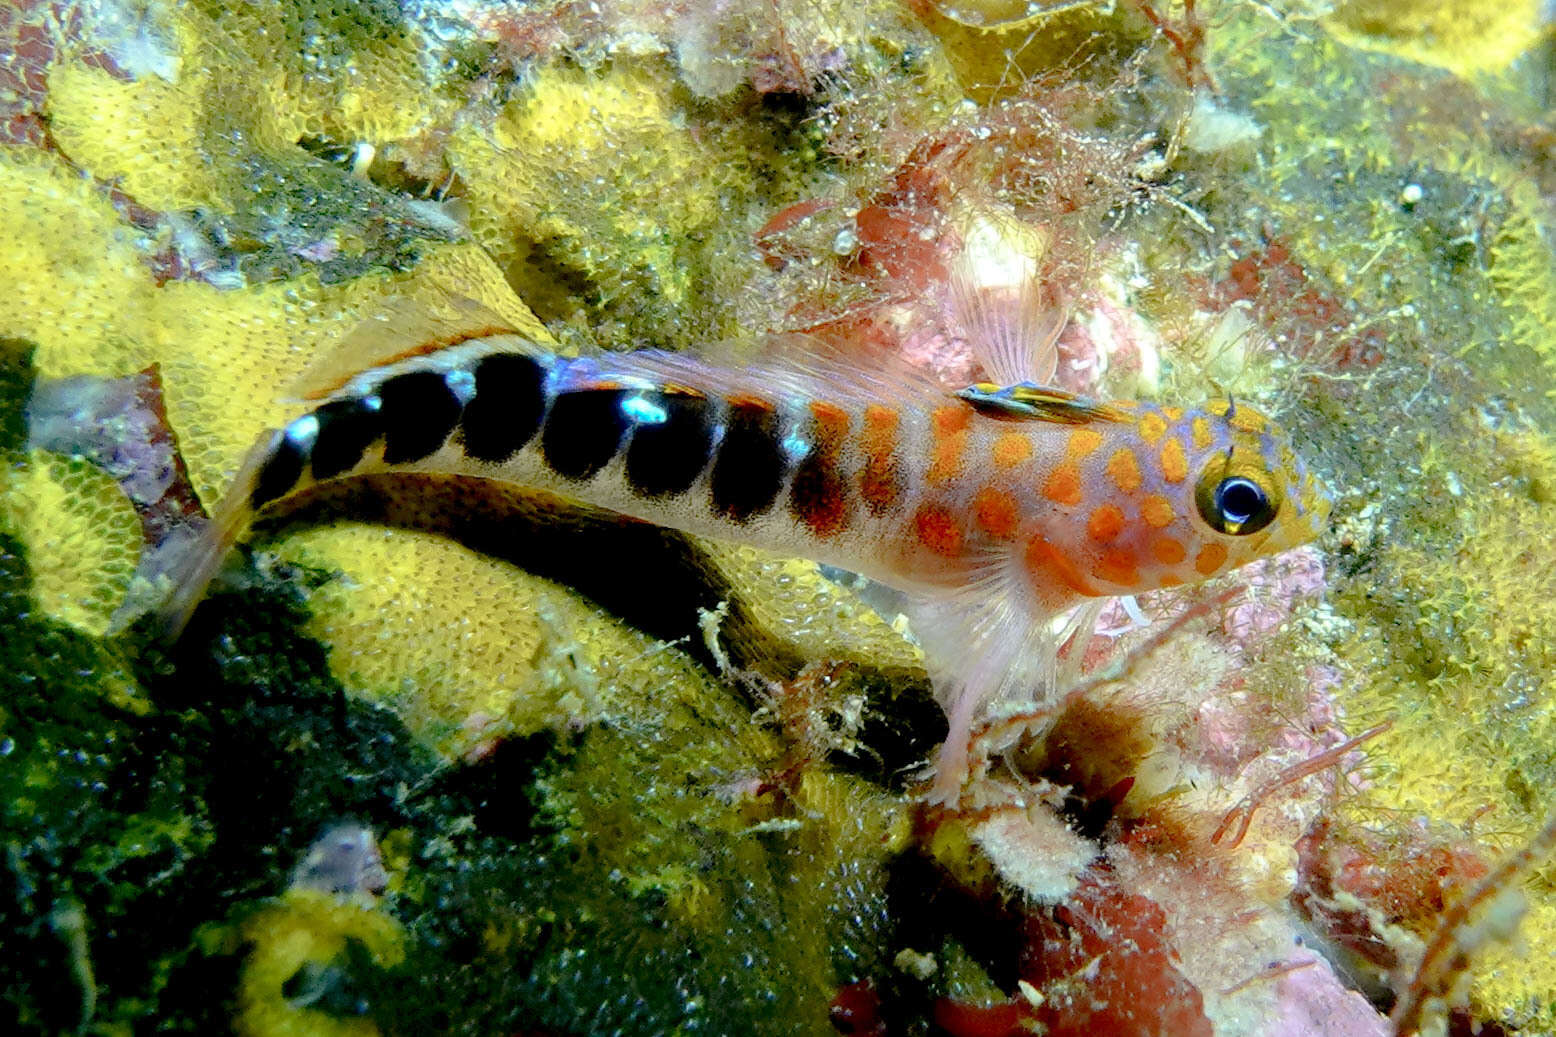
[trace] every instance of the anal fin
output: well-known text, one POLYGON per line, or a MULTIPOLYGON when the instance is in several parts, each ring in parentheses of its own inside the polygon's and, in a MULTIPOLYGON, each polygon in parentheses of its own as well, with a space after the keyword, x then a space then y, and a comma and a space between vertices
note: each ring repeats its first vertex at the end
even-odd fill
POLYGON ((1069 633, 1055 630, 1054 620, 1065 604, 1043 601, 1032 586, 1016 552, 1000 551, 974 561, 956 587, 917 589, 910 596, 907 612, 913 631, 922 644, 935 695, 947 714, 950 730, 934 761, 929 801, 939 805, 956 806, 975 765, 968 752, 975 727, 1002 703, 1041 703, 1054 698, 1059 679, 1059 650, 1069 633))

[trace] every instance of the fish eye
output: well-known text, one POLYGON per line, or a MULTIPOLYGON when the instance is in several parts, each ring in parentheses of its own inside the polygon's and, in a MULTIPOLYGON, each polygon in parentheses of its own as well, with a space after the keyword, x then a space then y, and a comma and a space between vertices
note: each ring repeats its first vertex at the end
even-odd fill
POLYGON ((1275 518, 1276 508, 1267 491, 1252 479, 1242 475, 1231 475, 1221 479, 1212 486, 1202 484, 1198 503, 1201 516, 1215 531, 1234 535, 1248 535, 1263 529, 1275 518))

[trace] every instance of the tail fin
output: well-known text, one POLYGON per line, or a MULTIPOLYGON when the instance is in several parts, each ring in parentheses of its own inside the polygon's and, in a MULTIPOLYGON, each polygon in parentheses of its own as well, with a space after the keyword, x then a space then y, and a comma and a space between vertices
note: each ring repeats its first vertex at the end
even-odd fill
POLYGON ((172 585, 171 593, 155 614, 164 640, 171 642, 178 638, 234 544, 247 530, 253 519, 251 498, 258 472, 274 450, 279 437, 278 433, 270 433, 260 439, 249 452, 236 476, 224 494, 207 524, 200 534, 172 564, 164 574, 172 585))

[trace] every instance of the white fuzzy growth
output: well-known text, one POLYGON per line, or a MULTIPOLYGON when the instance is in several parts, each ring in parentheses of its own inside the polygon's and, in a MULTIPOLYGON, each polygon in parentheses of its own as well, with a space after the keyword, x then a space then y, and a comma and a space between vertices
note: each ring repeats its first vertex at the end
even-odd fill
POLYGON ((1184 144, 1189 150, 1203 154, 1213 154, 1249 146, 1257 142, 1263 133, 1263 128, 1250 116, 1223 108, 1213 97, 1203 92, 1197 95, 1184 134, 1184 144))
POLYGON ((1024 812, 1004 811, 976 826, 971 833, 975 841, 1006 880, 1040 903, 1059 903, 1072 894, 1097 851, 1097 847, 1074 832, 1046 806, 1038 805, 1024 812))

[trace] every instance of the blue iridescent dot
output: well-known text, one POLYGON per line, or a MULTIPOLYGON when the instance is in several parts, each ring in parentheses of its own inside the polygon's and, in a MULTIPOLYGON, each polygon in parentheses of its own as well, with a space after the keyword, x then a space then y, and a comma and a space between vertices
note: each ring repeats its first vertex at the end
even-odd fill
POLYGON ((668 419, 668 413, 664 407, 642 396, 632 396, 622 401, 621 408, 627 418, 639 424, 650 425, 664 424, 668 419))
POLYGON ((319 419, 314 414, 308 414, 296 419, 287 426, 284 433, 285 438, 290 445, 302 450, 310 450, 317 437, 320 427, 319 419))

